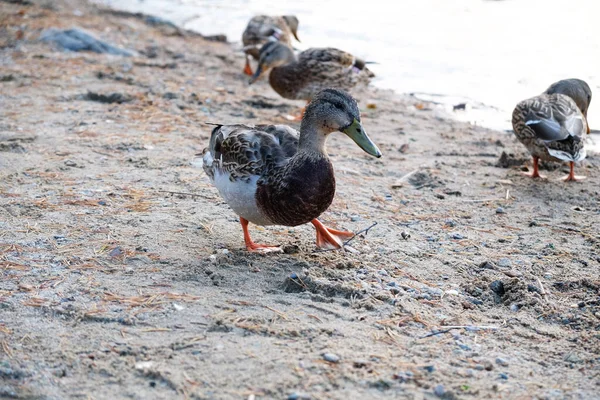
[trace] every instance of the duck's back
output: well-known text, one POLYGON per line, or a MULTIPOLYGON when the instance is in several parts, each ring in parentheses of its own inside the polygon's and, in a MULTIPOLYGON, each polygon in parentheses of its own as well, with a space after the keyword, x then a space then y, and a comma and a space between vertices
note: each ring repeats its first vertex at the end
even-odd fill
POLYGON ((269 78, 271 86, 284 98, 309 100, 322 90, 332 87, 349 91, 359 84, 367 85, 375 75, 366 67, 364 61, 355 57, 350 53, 334 48, 311 48, 300 53, 296 62, 274 69, 269 78))
MULTIPOLYGON (((275 34, 275 28, 280 31, 278 40, 281 42, 291 46, 292 40, 292 33, 285 19, 281 16, 274 16, 260 15, 252 18, 248 24, 242 35, 242 41, 244 46, 249 46, 254 45, 259 46, 265 43, 271 37, 275 34)), ((256 58, 258 58, 259 50, 258 48, 247 51, 256 58)))
POLYGON ((583 147, 583 137, 587 129, 585 118, 574 101, 566 95, 556 93, 551 95, 543 94, 520 102, 513 111, 512 122, 515 135, 529 150, 534 156, 550 161, 579 161, 585 157, 585 151, 583 147))

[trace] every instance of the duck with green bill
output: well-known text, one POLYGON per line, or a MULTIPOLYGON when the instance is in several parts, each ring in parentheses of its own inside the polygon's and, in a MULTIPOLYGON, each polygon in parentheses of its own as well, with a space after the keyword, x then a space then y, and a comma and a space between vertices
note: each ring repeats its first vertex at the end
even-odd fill
POLYGON ((366 133, 361 123, 360 114, 356 102, 349 94, 337 89, 326 89, 317 94, 307 107, 301 125, 299 134, 293 129, 284 125, 218 125, 212 132, 209 145, 203 152, 203 168, 225 201, 240 218, 247 250, 253 252, 281 251, 279 247, 254 243, 249 235, 248 224, 296 226, 311 222, 316 230, 316 245, 321 248, 342 248, 344 240, 352 237, 354 233, 325 227, 317 218, 332 204, 336 187, 333 166, 327 154, 325 145, 330 134, 337 131, 343 132, 367 153, 375 157, 381 157, 381 152, 366 133))

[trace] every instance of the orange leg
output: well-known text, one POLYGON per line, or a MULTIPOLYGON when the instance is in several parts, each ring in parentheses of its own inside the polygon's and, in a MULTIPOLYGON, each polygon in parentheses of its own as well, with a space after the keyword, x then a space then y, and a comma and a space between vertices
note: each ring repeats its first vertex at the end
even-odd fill
POLYGON ((570 162, 570 173, 564 178, 563 179, 565 182, 570 181, 577 181, 582 180, 586 178, 585 176, 581 176, 575 175, 574 170, 574 162, 570 162))
POLYGON ((341 231, 325 227, 318 219, 314 219, 310 222, 315 226, 317 235, 316 241, 317 247, 322 248, 331 248, 338 249, 343 247, 343 240, 348 239, 354 236, 354 233, 352 232, 341 231))
POLYGON ((271 246, 262 244, 258 244, 254 243, 250 237, 248 230, 249 221, 241 217, 240 218, 240 222, 242 226, 244 237, 246 247, 249 252, 257 252, 261 253, 272 252, 282 252, 281 248, 277 246, 271 246))
POLYGON ((250 65, 249 58, 250 57, 246 56, 246 62, 244 70, 243 73, 249 76, 252 76, 253 74, 253 73, 252 69, 250 65))
POLYGON ((532 178, 542 178, 542 179, 546 178, 546 177, 540 174, 538 168, 539 158, 534 156, 533 159, 533 172, 531 173, 523 172, 521 173, 532 178))

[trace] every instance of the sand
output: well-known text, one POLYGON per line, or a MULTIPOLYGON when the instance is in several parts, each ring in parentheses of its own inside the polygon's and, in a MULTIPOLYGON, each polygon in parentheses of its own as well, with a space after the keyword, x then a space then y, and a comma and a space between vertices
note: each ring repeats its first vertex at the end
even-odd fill
POLYGON ((304 104, 280 98, 264 80, 250 87, 243 73, 243 55, 235 45, 211 40, 165 25, 149 24, 143 17, 114 12, 72 0, 0 3, 0 373, 0 398, 35 399, 155 399, 550 398, 596 398, 600 391, 599 156, 591 153, 576 171, 589 177, 583 182, 565 184, 558 179, 568 171, 560 164, 542 165, 548 180, 534 181, 519 174, 531 164, 525 149, 509 134, 467 125, 444 117, 434 105, 375 88, 357 91, 364 127, 385 155, 380 159, 372 159, 341 134, 333 134, 327 147, 336 170, 337 198, 321 220, 330 226, 357 231, 377 224, 353 240, 346 251, 317 252, 313 226, 250 228, 255 241, 284 245, 286 254, 256 255, 244 250, 240 224, 202 171, 195 155, 206 146, 211 128, 205 122, 283 123, 304 104), (136 52, 134 57, 62 51, 38 40, 42 30, 79 27, 112 44, 136 52))

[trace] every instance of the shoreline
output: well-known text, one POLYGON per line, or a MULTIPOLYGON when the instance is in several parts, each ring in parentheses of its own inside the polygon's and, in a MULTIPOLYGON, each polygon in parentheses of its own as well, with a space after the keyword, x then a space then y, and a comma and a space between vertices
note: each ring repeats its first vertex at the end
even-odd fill
POLYGON ((231 45, 184 33, 169 24, 150 25, 143 16, 110 15, 93 5, 77 0, 33 1, 29 4, 0 3, 0 89, 0 352, 0 397, 25 398, 289 399, 406 398, 593 398, 600 387, 596 347, 600 316, 598 275, 600 228, 594 221, 599 213, 600 158, 591 154, 577 170, 589 179, 570 185, 557 181, 567 167, 556 163, 543 165, 548 181, 532 181, 519 174, 531 164, 527 152, 511 135, 443 118, 433 107, 392 91, 373 87, 355 92, 365 129, 384 154, 373 160, 342 134, 332 134, 327 147, 336 172, 337 197, 321 220, 332 227, 356 231, 378 224, 352 242, 352 251, 317 252, 313 227, 250 227, 255 241, 283 244, 287 254, 262 256, 246 252, 239 223, 192 158, 206 146, 211 130, 204 122, 299 125, 285 119, 304 104, 280 98, 264 80, 248 87, 242 73, 243 55, 232 50, 231 45), (79 28, 135 56, 60 51, 38 38, 47 28, 79 28))

